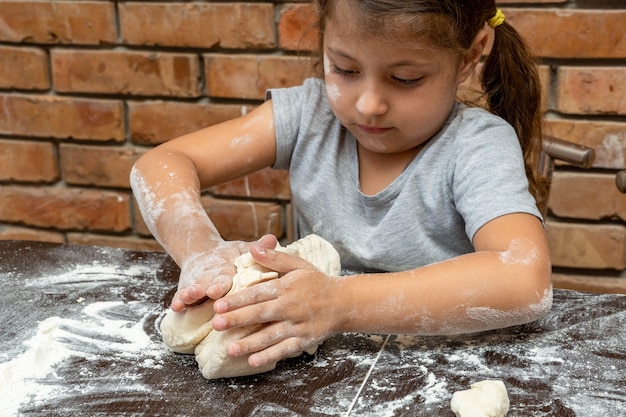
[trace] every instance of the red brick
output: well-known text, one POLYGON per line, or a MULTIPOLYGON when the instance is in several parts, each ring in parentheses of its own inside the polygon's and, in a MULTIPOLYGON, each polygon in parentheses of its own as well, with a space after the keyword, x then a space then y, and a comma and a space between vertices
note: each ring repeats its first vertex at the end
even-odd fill
POLYGON ((575 67, 561 66, 558 71, 558 81, 557 110, 564 113, 573 114, 596 115, 600 114, 609 115, 626 115, 626 82, 626 67, 575 67))
POLYGON ((283 219, 282 208, 279 204, 259 202, 247 202, 232 200, 221 200, 208 197, 203 197, 202 201, 205 208, 215 225, 224 239, 229 240, 241 240, 248 241, 257 240, 265 234, 273 234, 280 238, 283 234, 283 219))
POLYGON ((0 134, 63 138, 76 138, 92 140, 124 140, 124 134, 123 107, 121 102, 117 101, 94 100, 38 95, 0 94, 0 134))
POLYGON ((56 152, 54 144, 47 142, 39 142, 8 140, 0 140, 0 180, 7 181, 7 180, 37 182, 48 182, 57 181, 59 174, 56 152))
POLYGON ((94 1, 31 1, 17 0, 15 1, 0 1, 0 41, 57 44, 69 44, 96 45, 104 43, 114 43, 116 40, 114 3, 110 2, 94 1))
POLYGON ((68 233, 67 236, 68 243, 72 244, 94 246, 99 246, 129 249, 139 251, 164 252, 164 250, 160 244, 154 239, 145 239, 129 236, 114 236, 79 233, 68 233))
POLYGON ((553 266, 575 268, 610 269, 623 270, 626 266, 625 255, 626 229, 623 225, 609 224, 584 224, 547 221, 547 232, 553 266))
POLYGON ((594 275, 586 276, 579 273, 573 273, 569 274, 561 273, 553 273, 552 276, 553 285, 557 288, 570 289, 570 290, 590 292, 601 293, 607 293, 626 294, 626 278, 622 277, 600 276, 594 275))
POLYGON ((25 187, 8 185, 0 188, 0 222, 19 223, 32 226, 65 230, 94 230, 122 232, 130 229, 130 220, 129 197, 127 193, 86 189, 64 189, 56 187, 25 187))
POLYGON ((617 219, 626 220, 626 194, 620 193, 615 184, 615 174, 571 172, 557 172, 553 175, 549 201, 549 207, 552 213, 559 217, 596 220, 617 219))
POLYGON ((146 102, 128 102, 128 113, 130 137, 134 143, 144 145, 155 145, 204 127, 226 121, 248 113, 254 106, 234 104, 192 103, 187 103, 167 101, 148 101, 146 102))
POLYGON ((626 54, 626 38, 623 33, 626 25, 626 10, 552 9, 504 8, 504 12, 509 23, 516 28, 529 44, 536 55, 544 57, 565 58, 623 58, 626 54))
POLYGON ((274 5, 267 3, 256 4, 250 3, 211 4, 173 2, 161 4, 143 3, 123 3, 119 5, 121 31, 125 42, 129 44, 209 48, 217 47, 229 49, 267 49, 276 47, 276 38, 274 20, 274 5))
POLYGON ((129 177, 132 166, 140 154, 136 149, 125 147, 112 147, 65 144, 60 144, 60 150, 61 170, 63 179, 67 184, 80 185, 93 185, 101 187, 111 187, 130 188, 129 177))
POLYGON ((134 227, 133 228, 138 235, 147 237, 151 237, 152 235, 147 226, 144 220, 137 203, 133 195, 132 202, 132 206, 131 206, 133 222, 134 227))
POLYGON ((196 97, 200 95, 200 64, 197 56, 193 54, 180 53, 119 51, 52 50, 52 69, 55 89, 60 92, 149 95, 187 97, 196 97))
POLYGON ((33 90, 37 89, 41 90, 50 88, 47 58, 46 52, 38 48, 24 48, 0 46, 0 79, 0 88, 11 88, 29 90, 33 90))
POLYGON ((266 168, 242 178, 231 181, 211 188, 212 195, 221 196, 229 196, 271 199, 282 199, 286 200, 290 198, 289 180, 287 171, 266 168))
POLYGON ((264 99, 265 89, 287 87, 301 84, 304 78, 310 75, 311 65, 310 58, 304 57, 270 56, 248 55, 209 54, 204 55, 205 63, 205 75, 207 82, 207 95, 214 97, 253 99, 264 99))
POLYGON ((592 167, 598 168, 619 169, 626 168, 626 123, 614 122, 607 121, 577 120, 559 119, 552 117, 547 119, 548 125, 546 129, 546 133, 574 143, 593 148, 595 152, 595 159, 592 167))
POLYGON ((5 226, 0 225, 0 240, 18 240, 39 241, 44 242, 65 243, 65 239, 62 233, 48 231, 37 229, 23 227, 5 226))
POLYGON ((281 9, 278 24, 279 44, 282 49, 296 51, 311 51, 317 49, 318 45, 318 37, 319 33, 316 26, 317 20, 317 13, 314 6, 310 4, 287 4, 281 9))

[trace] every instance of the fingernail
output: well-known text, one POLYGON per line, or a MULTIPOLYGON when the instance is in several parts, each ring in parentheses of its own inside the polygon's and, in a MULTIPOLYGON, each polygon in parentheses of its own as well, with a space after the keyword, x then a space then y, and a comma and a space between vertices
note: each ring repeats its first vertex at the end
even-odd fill
POLYGON ((213 307, 216 313, 220 313, 225 312, 227 308, 227 304, 224 301, 220 300, 216 300, 213 307))
POLYGON ((228 353, 232 356, 238 356, 240 355, 242 350, 241 350, 240 346, 236 343, 231 343, 228 347, 228 353))
POLYGON ((224 319, 220 316, 214 316, 213 319, 212 323, 212 327, 216 330, 222 330, 226 325, 227 324, 225 319, 224 319))
POLYGON ((264 364, 263 362, 254 355, 251 355, 248 359, 248 364, 252 367, 257 368, 255 367, 259 367, 264 364))

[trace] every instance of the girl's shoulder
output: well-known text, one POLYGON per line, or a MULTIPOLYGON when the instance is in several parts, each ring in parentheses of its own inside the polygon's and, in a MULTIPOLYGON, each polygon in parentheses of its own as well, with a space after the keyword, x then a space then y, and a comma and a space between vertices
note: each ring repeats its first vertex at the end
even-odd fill
POLYGON ((500 117, 480 107, 469 106, 463 103, 458 103, 452 113, 444 129, 443 136, 447 136, 450 141, 456 143, 456 146, 466 147, 489 146, 500 144, 507 146, 519 144, 514 128, 510 124, 500 117))
POLYGON ((467 129, 485 129, 492 128, 509 129, 514 132, 513 128, 507 121, 483 108, 476 106, 471 106, 460 101, 456 106, 451 118, 458 126, 467 129))
POLYGON ((307 78, 301 85, 290 87, 271 89, 266 92, 266 100, 272 99, 274 111, 279 113, 287 117, 301 121, 312 115, 316 115, 321 118, 326 119, 332 118, 331 112, 326 93, 325 83, 322 79, 316 78, 307 78))

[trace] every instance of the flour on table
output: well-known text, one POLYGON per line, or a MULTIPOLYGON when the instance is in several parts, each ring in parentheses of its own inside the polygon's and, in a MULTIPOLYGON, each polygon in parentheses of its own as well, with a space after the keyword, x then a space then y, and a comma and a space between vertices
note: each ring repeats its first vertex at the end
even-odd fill
POLYGON ((459 391, 454 393, 451 400, 451 408, 457 417, 506 417, 509 407, 509 400, 506 388, 503 382, 499 380, 486 380, 472 384, 470 390, 459 391))
MULTIPOLYGON (((255 325, 221 331, 212 331, 213 301, 207 301, 201 305, 189 308, 182 312, 168 310, 160 326, 164 343, 173 351, 186 354, 195 353, 197 362, 203 376, 207 379, 212 379, 250 375, 269 371, 275 368, 276 362, 260 367, 251 367, 248 363, 249 355, 234 357, 227 354, 228 345, 259 330, 263 325, 255 325)), ((277 246, 275 250, 304 258, 324 274, 336 276, 340 274, 340 262, 339 255, 329 242, 316 235, 309 235, 285 247, 277 246)), ((229 295, 236 292, 259 283, 278 278, 278 273, 257 264, 250 252, 237 257, 234 262, 237 269, 229 295)), ((317 346, 306 351, 311 355, 317 350, 317 346)))
POLYGON ((19 415, 19 408, 25 403, 33 404, 60 394, 54 384, 40 383, 41 379, 49 378, 55 380, 54 373, 59 366, 70 357, 81 357, 88 361, 97 360, 100 356, 129 361, 138 367, 147 367, 154 368, 159 366, 160 358, 165 352, 160 344, 152 340, 143 330, 145 322, 153 307, 140 301, 123 302, 117 301, 92 303, 85 306, 79 319, 74 319, 52 316, 40 322, 36 334, 26 342, 28 349, 18 356, 6 362, 0 363, 0 417, 11 417, 19 415), (127 318, 125 313, 136 313, 127 318), (138 363, 139 358, 144 361, 138 363))

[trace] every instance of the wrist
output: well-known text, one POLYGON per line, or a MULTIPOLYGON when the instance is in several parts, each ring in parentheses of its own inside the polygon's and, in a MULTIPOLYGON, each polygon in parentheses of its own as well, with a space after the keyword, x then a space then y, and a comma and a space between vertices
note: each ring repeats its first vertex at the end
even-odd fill
POLYGON ((339 277, 331 277, 331 281, 334 285, 329 286, 333 295, 329 300, 328 306, 331 306, 331 314, 333 322, 332 330, 333 334, 355 331, 358 327, 357 322, 357 317, 362 314, 359 304, 357 293, 354 287, 359 285, 358 281, 355 276, 343 276, 339 277))

